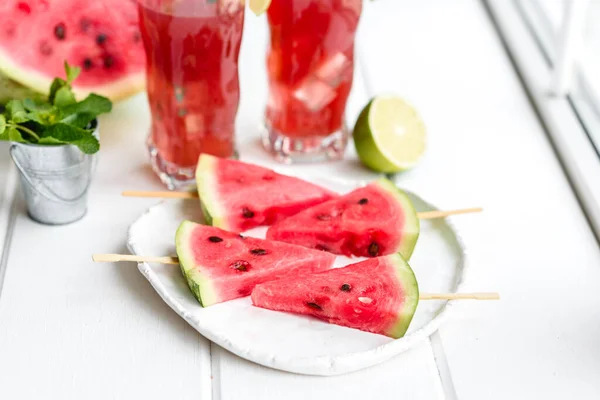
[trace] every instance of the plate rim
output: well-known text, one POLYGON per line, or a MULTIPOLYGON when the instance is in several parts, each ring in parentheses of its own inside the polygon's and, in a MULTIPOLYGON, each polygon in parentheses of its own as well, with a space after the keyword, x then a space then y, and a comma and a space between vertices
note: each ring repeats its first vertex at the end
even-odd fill
MULTIPOLYGON (((406 351, 429 338, 446 320, 455 306, 456 300, 447 301, 436 316, 417 330, 403 337, 364 351, 347 353, 334 356, 300 357, 283 358, 255 351, 248 351, 236 346, 235 343, 212 334, 210 329, 203 325, 201 320, 192 318, 190 313, 168 292, 160 279, 147 262, 139 262, 138 269, 149 282, 165 303, 199 333, 210 341, 247 360, 263 366, 283 371, 305 375, 328 376, 334 376, 356 371, 382 363, 406 351)), ((469 256, 461 234, 452 221, 446 219, 445 222, 452 231, 455 237, 462 256, 460 262, 457 266, 458 278, 454 290, 459 293, 465 283, 469 265, 469 256)), ((132 233, 136 226, 154 210, 168 202, 163 200, 145 210, 134 222, 129 225, 127 233, 127 247, 132 254, 139 255, 138 247, 132 233)), ((401 189, 407 193, 418 198, 434 211, 439 209, 410 190, 401 189)), ((360 185, 360 181, 353 184, 360 185)))

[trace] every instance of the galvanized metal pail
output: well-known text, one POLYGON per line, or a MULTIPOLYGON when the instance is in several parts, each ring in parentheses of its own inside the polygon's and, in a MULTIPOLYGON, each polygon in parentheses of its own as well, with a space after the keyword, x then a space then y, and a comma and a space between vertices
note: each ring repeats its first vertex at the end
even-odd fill
MULTIPOLYGON (((14 143, 10 149, 11 156, 20 173, 21 184, 30 217, 41 223, 54 225, 65 224, 81 219, 87 211, 87 196, 97 159, 95 155, 86 155, 73 145, 65 145, 49 146, 18 143, 14 143)), ((94 122, 95 129, 94 134, 99 139, 97 122, 94 122)))

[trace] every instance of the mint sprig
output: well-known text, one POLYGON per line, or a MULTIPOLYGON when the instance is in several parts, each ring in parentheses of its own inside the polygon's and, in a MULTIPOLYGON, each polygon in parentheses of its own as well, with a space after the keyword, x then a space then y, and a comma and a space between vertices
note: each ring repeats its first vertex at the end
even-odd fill
POLYGON ((73 92, 71 84, 77 77, 82 70, 78 67, 72 67, 65 61, 65 70, 66 80, 58 77, 53 80, 47 100, 31 99, 19 100, 15 99, 11 100, 6 104, 4 112, 0 116, 0 140, 45 145, 52 145, 71 144, 77 146, 83 153, 92 154, 99 150, 99 142, 93 135, 93 129, 89 128, 92 121, 100 114, 110 112, 112 108, 112 104, 110 100, 102 96, 92 93, 82 100, 78 102, 73 92))

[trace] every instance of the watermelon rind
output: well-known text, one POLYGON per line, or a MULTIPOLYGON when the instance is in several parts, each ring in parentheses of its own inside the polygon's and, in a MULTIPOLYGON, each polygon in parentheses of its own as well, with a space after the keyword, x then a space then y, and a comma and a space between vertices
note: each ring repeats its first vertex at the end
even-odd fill
POLYGON ((199 158, 198 164, 196 170, 196 177, 197 187, 204 219, 207 224, 227 230, 231 228, 227 225, 227 221, 224 217, 226 211, 221 205, 225 203, 220 201, 216 190, 217 184, 217 166, 218 158, 203 153, 199 158))
MULTIPOLYGON (((117 101, 126 98, 143 90, 145 86, 145 71, 141 71, 136 73, 127 75, 120 79, 100 85, 83 87, 77 86, 77 82, 74 83, 73 90, 77 98, 81 100, 89 94, 94 93, 107 97, 113 101, 117 101)), ((49 77, 32 68, 22 66, 15 62, 13 58, 4 51, 0 49, 0 72, 12 80, 34 91, 43 95, 47 95, 54 77, 49 77)))
POLYGON ((180 225, 176 233, 175 241, 176 245, 176 250, 179 260, 182 273, 186 279, 189 287, 195 297, 203 307, 209 306, 218 302, 218 297, 210 279, 199 271, 198 265, 196 264, 191 243, 192 234, 196 225, 190 221, 183 221, 180 225))
POLYGON ((407 194, 400 189, 393 183, 384 177, 374 182, 377 186, 391 194, 400 205, 404 213, 404 221, 403 230, 399 247, 395 250, 398 252, 407 260, 409 260, 413 252, 416 245, 420 230, 420 222, 415 209, 407 194))
POLYGON ((403 258, 401 254, 397 253, 386 257, 396 270, 396 275, 404 291, 404 301, 401 308, 398 313, 397 320, 386 333, 389 337, 399 338, 403 337, 408 329, 418 305, 419 297, 419 290, 417 281, 413 271, 407 261, 403 258))

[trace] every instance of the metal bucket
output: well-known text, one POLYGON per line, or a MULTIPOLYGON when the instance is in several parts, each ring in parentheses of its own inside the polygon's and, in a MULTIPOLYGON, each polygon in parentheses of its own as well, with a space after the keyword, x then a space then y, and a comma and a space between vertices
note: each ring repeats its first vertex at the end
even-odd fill
MULTIPOLYGON (((30 217, 41 223, 55 225, 71 223, 82 218, 87 210, 87 196, 97 160, 96 156, 84 154, 74 145, 45 146, 20 143, 14 143, 10 149, 11 156, 20 173, 21 184, 30 217)), ((94 135, 99 138, 97 122, 93 121, 94 135)))

